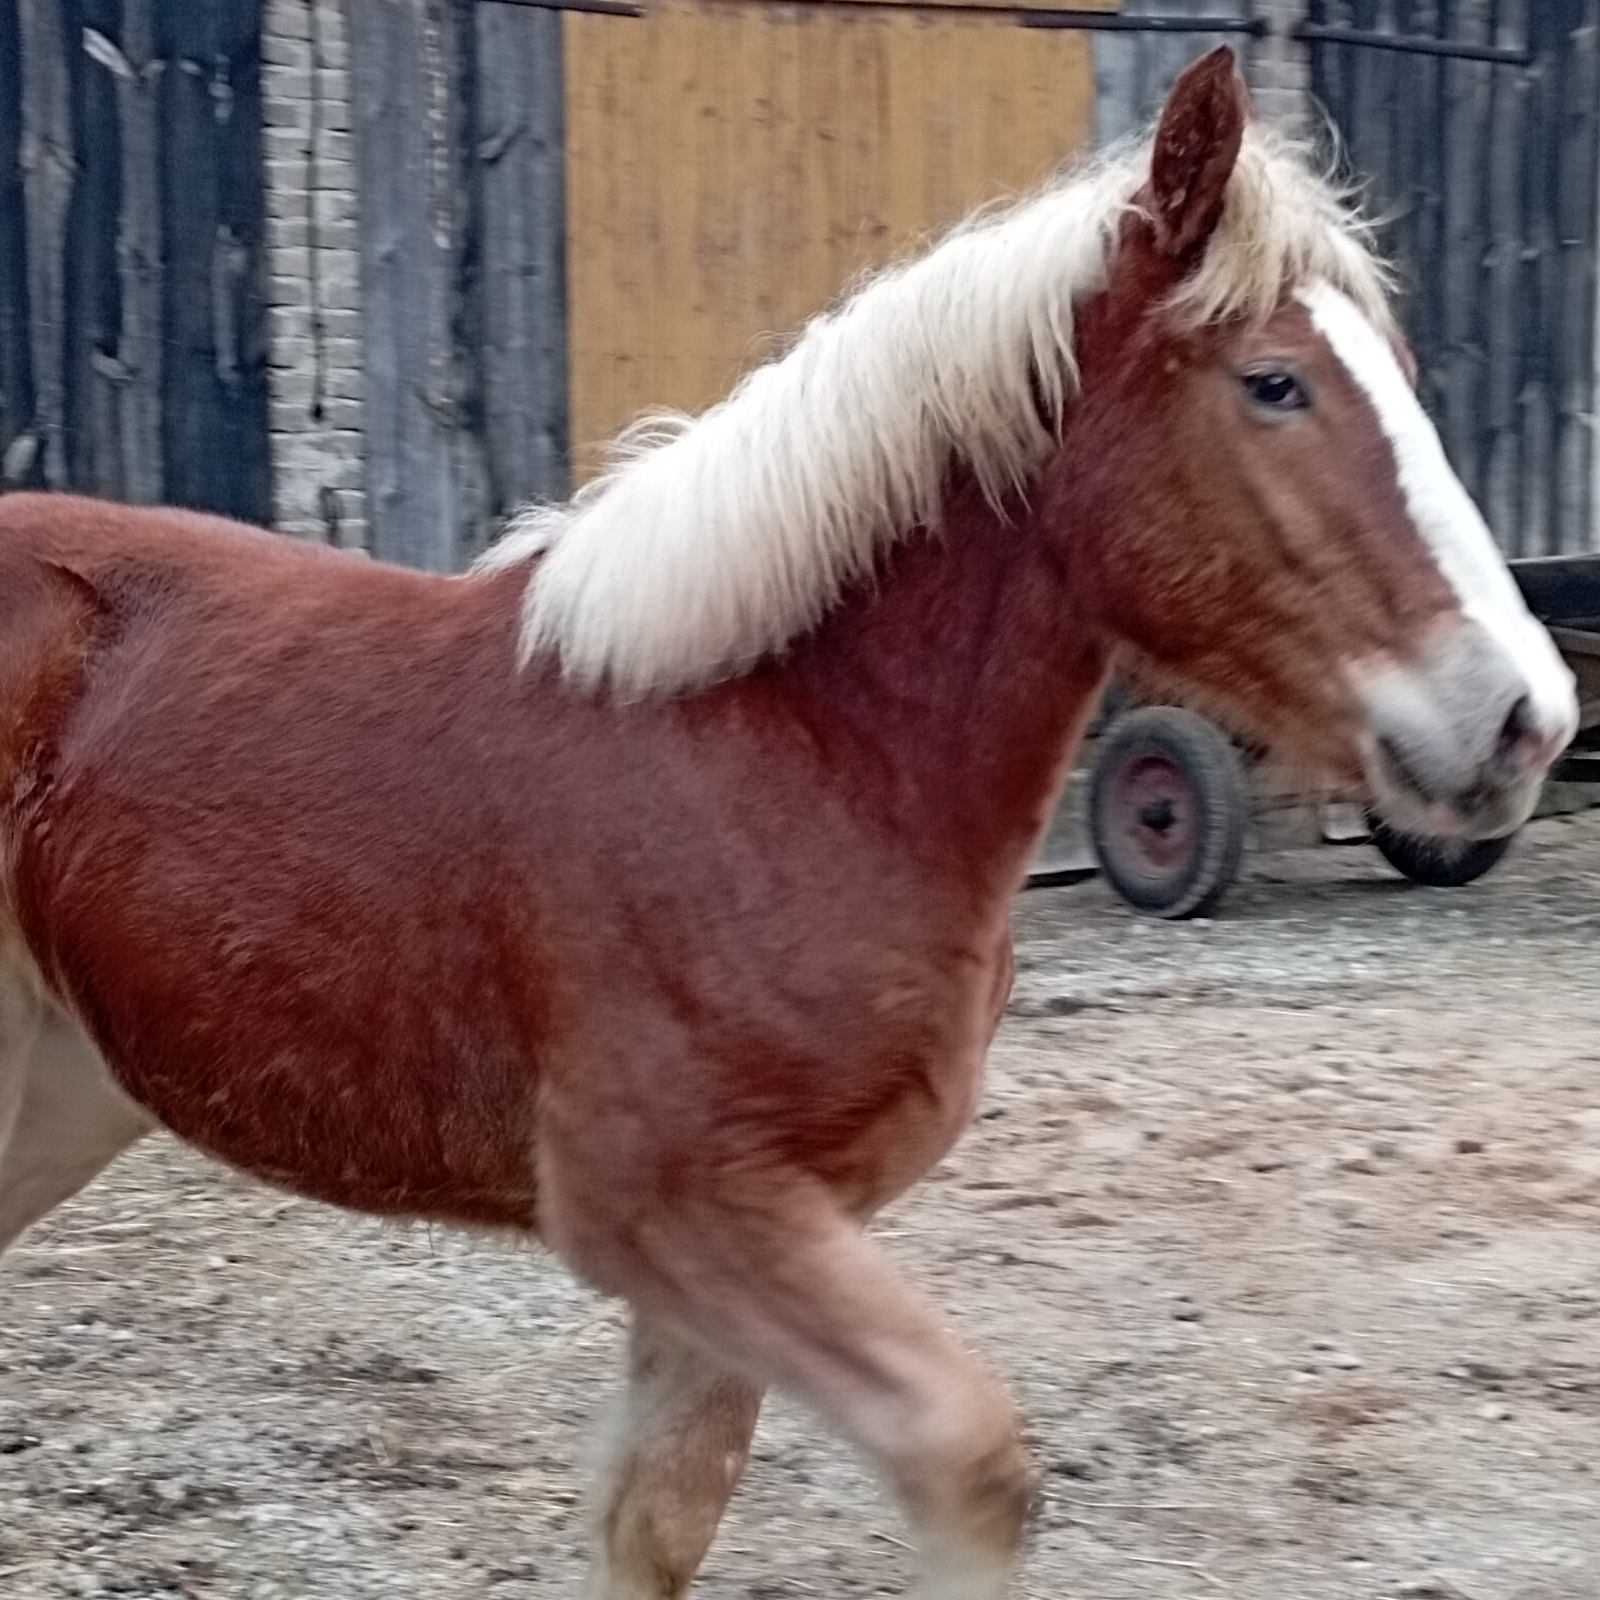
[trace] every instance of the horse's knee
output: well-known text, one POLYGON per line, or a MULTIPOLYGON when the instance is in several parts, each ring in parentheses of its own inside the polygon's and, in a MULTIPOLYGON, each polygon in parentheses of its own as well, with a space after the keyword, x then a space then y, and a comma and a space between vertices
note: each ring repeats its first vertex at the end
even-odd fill
POLYGON ((1008 1556, 1020 1550, 1034 1501, 1036 1482, 1025 1447, 1016 1429, 1007 1438, 986 1448, 967 1466, 960 1496, 971 1509, 971 1526, 974 1539, 1008 1556))
POLYGON ((910 1430, 894 1468, 901 1496, 935 1563, 944 1558, 1007 1567, 1022 1549, 1037 1487, 1015 1407, 998 1384, 971 1387, 965 1394, 945 1393, 938 1414, 926 1418, 926 1426, 910 1430))

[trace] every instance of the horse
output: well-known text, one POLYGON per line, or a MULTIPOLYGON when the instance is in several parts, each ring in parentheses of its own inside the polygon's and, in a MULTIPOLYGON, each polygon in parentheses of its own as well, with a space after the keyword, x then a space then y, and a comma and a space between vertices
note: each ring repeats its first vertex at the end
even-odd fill
POLYGON ((1138 668, 1215 703, 1252 734, 1370 792, 1393 826, 1470 839, 1518 827, 1577 721, 1573 678, 1527 609, 1418 401, 1392 280, 1360 205, 1298 146, 1259 123, 1226 48, 1189 65, 1144 136, 1094 156, 861 283, 703 415, 647 420, 569 503, 526 508, 470 570, 431 575, 181 511, 24 493, 0 501, 0 1238, 8 1243, 158 1126, 244 1174, 336 1207, 534 1239, 630 1314, 625 1378, 596 1495, 588 1591, 597 1600, 685 1596, 745 1462, 764 1391, 791 1394, 873 1464, 908 1519, 929 1600, 996 1600, 1021 1560, 1035 1479, 1012 1397, 872 1241, 871 1221, 948 1154, 971 1119, 1013 974, 1008 913, 1108 673, 1138 668))

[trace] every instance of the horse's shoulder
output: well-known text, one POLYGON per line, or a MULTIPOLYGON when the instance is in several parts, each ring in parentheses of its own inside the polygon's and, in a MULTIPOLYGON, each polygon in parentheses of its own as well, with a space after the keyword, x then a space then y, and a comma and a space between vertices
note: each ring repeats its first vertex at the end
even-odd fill
POLYGON ((12 798, 18 780, 39 766, 60 735, 65 720, 82 693, 86 664, 92 649, 100 605, 93 585, 48 551, 8 546, 0 539, 0 797, 12 798))

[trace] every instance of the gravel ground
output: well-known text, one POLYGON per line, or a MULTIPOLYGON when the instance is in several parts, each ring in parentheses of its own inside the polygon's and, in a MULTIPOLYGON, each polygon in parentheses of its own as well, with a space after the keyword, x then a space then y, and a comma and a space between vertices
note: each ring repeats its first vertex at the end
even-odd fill
MULTIPOLYGON (((1099 884, 1027 894, 1017 907, 1020 976, 979 1121, 954 1157, 881 1228, 891 1247, 1013 1383, 1025 1407, 1048 1490, 1024 1591, 1051 1600, 1593 1600, 1600 1557, 1595 1430, 1600 1411, 1600 1052, 1592 999, 1600 968, 1600 813, 1536 824, 1497 873, 1469 890, 1435 894, 1398 883, 1366 849, 1259 854, 1219 921, 1178 927, 1135 920, 1099 884)), ((157 1139, 135 1152, 7 1260, 0 1290, 0 1594, 22 1600, 83 1596, 232 1600, 525 1600, 578 1592, 587 1443, 618 1363, 621 1318, 534 1254, 350 1218, 250 1186, 157 1139)), ((903 1593, 908 1560, 894 1519, 858 1467, 790 1406, 775 1404, 699 1591, 712 1600, 903 1593)))

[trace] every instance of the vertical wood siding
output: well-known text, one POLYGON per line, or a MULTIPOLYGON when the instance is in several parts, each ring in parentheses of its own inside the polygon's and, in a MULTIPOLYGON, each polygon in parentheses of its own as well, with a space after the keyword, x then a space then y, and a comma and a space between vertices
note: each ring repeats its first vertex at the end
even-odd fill
POLYGON ((165 500, 263 520, 270 514, 270 467, 266 428, 259 0, 9 0, 0 6, 0 485, 71 488, 130 501, 165 500))
POLYGON ((1595 498, 1597 161, 1600 157, 1600 0, 1308 0, 1311 22, 1505 51, 1526 58, 1490 62, 1326 42, 1312 46, 1313 89, 1337 121, 1353 168, 1370 180, 1375 208, 1388 219, 1387 242, 1406 278, 1408 327, 1420 357, 1424 401, 1439 422, 1451 457, 1482 505, 1507 554, 1535 556, 1600 548, 1595 498))

